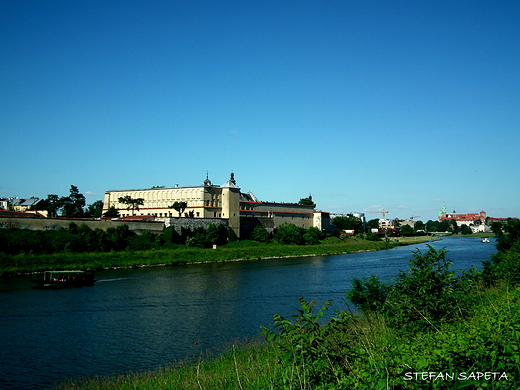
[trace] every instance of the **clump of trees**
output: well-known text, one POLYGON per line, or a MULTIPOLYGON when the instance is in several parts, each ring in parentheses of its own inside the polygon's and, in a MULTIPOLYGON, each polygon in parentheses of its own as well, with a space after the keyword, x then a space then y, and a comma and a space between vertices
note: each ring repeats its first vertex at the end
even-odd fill
POLYGON ((273 233, 269 233, 263 226, 256 226, 251 233, 250 239, 259 242, 266 243, 274 241, 283 244, 308 245, 314 245, 319 244, 321 240, 325 238, 324 234, 316 227, 311 227, 307 229, 291 224, 284 224, 274 229, 273 233))
POLYGON ((126 224, 104 230, 98 228, 92 229, 84 224, 78 225, 71 222, 67 228, 61 228, 57 230, 37 231, 22 229, 0 229, 0 251, 8 255, 14 255, 22 253, 45 254, 69 252, 74 253, 122 251, 129 250, 133 251, 169 248, 179 245, 184 245, 204 248, 208 248, 214 245, 223 245, 237 238, 233 231, 224 226, 209 225, 206 229, 202 228, 191 229, 187 228, 181 228, 181 232, 177 233, 173 227, 164 228, 161 234, 146 231, 139 235, 131 231, 126 224))
POLYGON ((435 221, 429 220, 425 225, 425 229, 429 232, 448 232, 454 234, 472 234, 472 231, 470 227, 466 225, 458 226, 457 221, 453 219, 449 221, 435 221))
POLYGON ((103 205, 103 202, 99 200, 86 206, 86 200, 84 195, 80 193, 78 187, 71 185, 69 195, 67 196, 60 196, 53 194, 48 195, 37 207, 38 210, 47 210, 50 218, 60 216, 68 218, 97 218, 101 217, 103 205))

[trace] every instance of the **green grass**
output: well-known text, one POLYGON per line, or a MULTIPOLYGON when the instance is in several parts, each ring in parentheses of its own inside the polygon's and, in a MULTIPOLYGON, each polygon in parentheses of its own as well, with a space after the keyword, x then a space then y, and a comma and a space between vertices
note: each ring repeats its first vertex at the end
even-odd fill
POLYGON ((0 275, 8 275, 26 273, 36 273, 51 269, 55 270, 66 269, 93 269, 98 270, 116 268, 136 268, 144 266, 179 265, 194 263, 265 259, 269 258, 329 255, 367 251, 389 249, 396 244, 380 241, 369 241, 361 239, 350 238, 343 241, 335 238, 328 238, 318 245, 303 246, 278 244, 274 242, 263 244, 253 241, 244 241, 232 242, 214 249, 206 249, 182 246, 173 246, 168 249, 160 249, 144 251, 128 251, 101 253, 58 253, 46 255, 21 254, 9 256, 0 253, 0 275))
POLYGON ((64 383, 56 388, 63 390, 85 390, 89 389, 102 390, 117 389, 124 390, 128 389, 157 390, 161 389, 182 390, 192 390, 209 389, 213 390, 240 389, 266 389, 273 388, 278 369, 277 362, 273 345, 258 342, 250 343, 243 342, 236 345, 230 346, 225 353, 218 356, 202 358, 195 362, 187 362, 161 368, 155 371, 136 373, 117 376, 86 379, 64 383))

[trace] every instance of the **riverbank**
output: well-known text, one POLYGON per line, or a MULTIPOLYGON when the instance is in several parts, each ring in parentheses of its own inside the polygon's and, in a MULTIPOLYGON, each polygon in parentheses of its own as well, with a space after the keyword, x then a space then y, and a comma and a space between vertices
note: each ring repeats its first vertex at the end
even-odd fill
POLYGON ((46 255, 20 254, 11 256, 0 254, 0 276, 40 273, 48 269, 57 270, 67 269, 74 270, 101 270, 108 269, 184 265, 194 263, 256 260, 276 258, 283 258, 332 255, 389 249, 398 245, 411 245, 431 241, 432 237, 422 236, 420 237, 400 237, 395 241, 370 241, 353 237, 342 240, 331 237, 324 240, 319 245, 289 245, 272 242, 267 244, 254 241, 237 241, 212 249, 197 248, 178 245, 169 248, 144 251, 127 251, 103 253, 99 252, 81 253, 58 253, 46 255))

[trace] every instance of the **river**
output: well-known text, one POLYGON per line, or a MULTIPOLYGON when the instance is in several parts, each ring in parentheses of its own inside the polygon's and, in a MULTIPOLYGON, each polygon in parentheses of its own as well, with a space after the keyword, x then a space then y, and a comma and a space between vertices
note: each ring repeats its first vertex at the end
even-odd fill
MULTIPOLYGON (((334 300, 334 308, 345 309, 343 299, 353 277, 375 275, 383 279, 395 278, 399 271, 406 269, 413 250, 427 251, 427 244, 418 244, 384 251, 332 256, 236 262, 104 271, 96 273, 96 285, 89 287, 46 291, 31 289, 33 277, 21 276, 0 279, 0 329, 2 349, 0 356, 0 389, 44 389, 54 386, 63 380, 152 369, 199 355, 203 351, 220 352, 224 346, 239 340, 258 337, 261 325, 270 326, 275 313, 285 316, 293 315, 299 307, 298 297, 304 297, 320 304, 327 300, 334 300)), ((429 244, 436 248, 446 247, 449 251, 448 256, 453 262, 453 271, 478 267, 496 251, 494 239, 484 245, 479 238, 461 238, 450 237, 429 244)))

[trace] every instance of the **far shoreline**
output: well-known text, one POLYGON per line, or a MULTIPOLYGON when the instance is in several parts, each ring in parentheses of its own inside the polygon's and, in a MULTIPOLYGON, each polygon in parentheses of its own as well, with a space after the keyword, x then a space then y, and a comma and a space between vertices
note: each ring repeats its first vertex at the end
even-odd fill
POLYGON ((145 251, 98 252, 78 253, 58 253, 46 255, 17 255, 0 257, 0 275, 4 277, 41 274, 48 270, 91 270, 98 271, 124 269, 133 269, 153 267, 181 266, 192 264, 200 264, 297 258, 338 255, 383 250, 401 246, 411 245, 440 240, 440 237, 424 236, 391 238, 379 241, 369 241, 355 237, 351 237, 343 240, 335 239, 328 239, 319 244, 310 246, 286 245, 273 243, 263 244, 251 241, 240 241, 224 245, 214 249, 180 246, 170 249, 160 249, 145 251))

